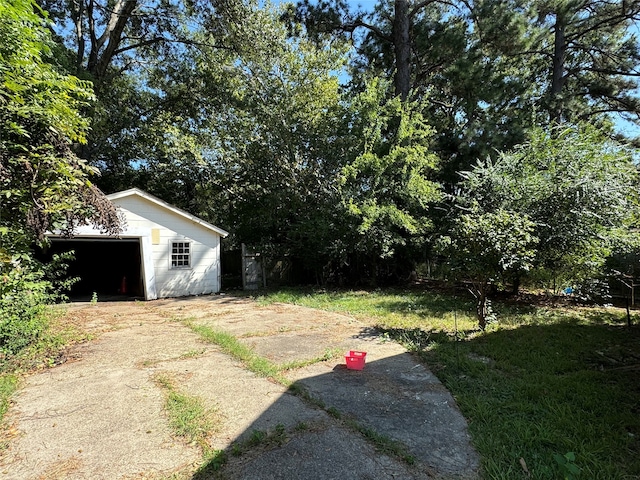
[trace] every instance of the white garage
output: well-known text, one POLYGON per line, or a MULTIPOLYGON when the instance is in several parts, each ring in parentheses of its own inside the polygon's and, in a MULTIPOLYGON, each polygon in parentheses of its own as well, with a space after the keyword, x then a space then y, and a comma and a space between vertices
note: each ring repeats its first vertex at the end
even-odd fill
POLYGON ((118 238, 110 237, 90 227, 82 227, 71 240, 50 234, 52 253, 74 250, 76 259, 70 265, 69 276, 80 278, 73 290, 76 295, 87 295, 94 292, 99 297, 116 295, 140 297, 149 300, 158 298, 217 293, 221 287, 221 239, 229 235, 226 231, 163 201, 136 188, 108 195, 109 199, 119 208, 126 222, 125 228, 118 238))

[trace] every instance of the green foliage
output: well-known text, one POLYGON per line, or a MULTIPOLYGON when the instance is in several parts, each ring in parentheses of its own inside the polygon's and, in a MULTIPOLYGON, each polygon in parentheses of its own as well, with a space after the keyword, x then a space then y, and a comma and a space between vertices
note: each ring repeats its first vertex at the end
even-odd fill
MULTIPOLYGON (((433 206, 442 193, 457 191, 460 170, 467 170, 479 158, 522 145, 530 128, 556 119, 587 120, 607 132, 613 132, 613 115, 633 114, 639 110, 636 96, 638 51, 631 24, 640 4, 636 0, 620 6, 609 1, 573 2, 507 0, 404 2, 379 1, 367 11, 340 0, 283 5, 281 11, 256 0, 205 4, 118 2, 114 10, 73 8, 73 2, 51 1, 57 31, 68 52, 58 63, 75 66, 76 75, 96 81, 98 100, 90 111, 94 125, 82 154, 105 173, 99 184, 111 192, 136 185, 232 232, 231 244, 248 243, 268 256, 291 259, 303 280, 319 283, 395 281, 408 278, 416 263, 428 250, 433 225, 443 223, 433 206), (370 79, 397 77, 402 67, 412 88, 406 104, 391 99, 399 89, 370 79), (358 54, 349 57, 350 46, 355 44, 358 54), (407 58, 398 59, 400 47, 404 47, 407 58), (412 38, 401 39, 400 28, 412 38)), ((557 232, 547 235, 535 231, 546 251, 539 250, 532 277, 546 284, 592 279, 612 245, 598 241, 599 232, 584 232, 595 240, 559 246, 557 232), (549 254, 546 244, 563 250, 562 255, 549 254)), ((553 222, 573 209, 552 204, 560 198, 547 191, 553 222)), ((529 211, 507 206, 502 209, 529 216, 540 231, 546 228, 529 211)), ((581 152, 572 159, 576 179, 581 173, 581 152)))
POLYGON ((518 216, 527 216, 535 225, 534 233, 539 241, 535 250, 534 277, 549 286, 551 281, 557 285, 576 284, 590 280, 598 275, 606 259, 628 236, 627 229, 636 214, 637 206, 636 182, 637 174, 628 151, 607 140, 600 132, 590 126, 570 127, 555 128, 548 133, 538 129, 532 132, 530 141, 495 159, 479 162, 472 171, 463 173, 462 191, 457 200, 463 205, 475 205, 485 212, 509 211, 518 216))
POLYGON ((0 194, 2 209, 0 215, 0 232, 4 254, 9 256, 16 251, 21 251, 35 239, 42 240, 43 233, 50 228, 70 231, 79 223, 86 223, 88 219, 99 227, 112 231, 117 229, 118 219, 114 208, 89 181, 89 176, 98 171, 71 153, 71 142, 85 142, 89 121, 79 113, 94 98, 90 84, 75 77, 59 73, 58 69, 51 61, 51 35, 46 26, 44 13, 30 0, 3 0, 0 4, 0 97, 3 106, 0 112, 0 194))
POLYGON ((511 270, 528 270, 534 257, 534 252, 532 248, 537 242, 537 238, 532 235, 534 224, 527 216, 499 209, 494 213, 481 213, 477 211, 463 214, 459 217, 452 233, 451 241, 453 249, 457 250, 467 272, 476 277, 489 274, 489 278, 495 280, 500 273, 511 270))
POLYGON ((347 210, 353 221, 345 243, 348 251, 352 252, 371 264, 368 274, 374 283, 379 272, 375 269, 383 260, 400 265, 403 253, 407 256, 423 247, 434 226, 430 217, 430 208, 442 198, 439 185, 432 180, 439 160, 430 149, 433 130, 426 122, 422 113, 423 106, 417 103, 403 102, 398 98, 388 101, 384 99, 388 86, 385 82, 373 80, 355 100, 353 108, 364 123, 362 131, 364 145, 363 152, 343 167, 340 181, 342 198, 347 210))
POLYGON ((55 286, 45 279, 47 273, 54 273, 59 261, 46 268, 31 258, 30 250, 34 242, 44 243, 44 234, 48 229, 69 233, 79 224, 91 223, 104 230, 116 233, 120 225, 115 208, 89 181, 89 176, 97 171, 71 153, 71 143, 85 141, 89 121, 79 113, 94 98, 90 84, 72 76, 62 74, 51 59, 51 34, 47 27, 47 16, 32 0, 0 0, 0 323, 0 351, 4 357, 13 355, 38 340, 47 327, 43 306, 55 297, 55 286))
POLYGON ((407 236, 421 237, 431 229, 432 225, 426 214, 429 206, 440 199, 438 184, 428 180, 437 166, 438 159, 429 149, 433 131, 426 123, 420 111, 420 105, 403 103, 398 98, 385 102, 382 96, 386 90, 383 83, 373 82, 365 93, 360 96, 358 110, 367 120, 369 124, 364 130, 365 151, 343 169, 342 185, 351 213, 359 218, 358 232, 376 245, 368 248, 383 257, 393 255, 395 246, 406 244, 407 236))
POLYGON ((0 268, 0 356, 5 360, 20 353, 23 349, 36 344, 42 340, 49 327, 49 315, 46 305, 64 297, 64 293, 75 280, 65 277, 66 263, 72 254, 55 255, 50 263, 45 265, 34 259, 27 252, 13 257, 0 268))
POLYGON ((0 264, 0 356, 4 359, 17 355, 20 351, 31 345, 37 344, 49 327, 47 304, 64 297, 63 291, 67 289, 74 280, 65 278, 66 263, 71 255, 56 255, 49 264, 44 265, 34 259, 27 253, 12 256, 7 263, 0 264))
POLYGON ((94 161, 104 166, 106 173, 103 183, 109 189, 128 187, 133 183, 190 212, 223 226, 231 232, 230 244, 245 243, 271 256, 294 258, 311 277, 320 281, 327 258, 340 248, 331 241, 345 236, 345 216, 338 197, 338 176, 343 165, 357 156, 361 142, 353 124, 361 125, 343 93, 340 78, 346 62, 344 43, 332 42, 317 45, 305 39, 288 40, 285 27, 278 21, 278 12, 270 7, 258 8, 255 2, 216 4, 215 28, 192 31, 198 49, 187 48, 171 62, 158 62, 138 76, 117 79, 112 92, 100 92, 103 111, 99 112, 101 136, 94 161), (141 122, 139 111, 154 112, 141 122), (119 134, 109 130, 114 124, 114 116, 119 134), (123 113, 112 112, 117 104, 123 113))
POLYGON ((0 377, 0 420, 3 418, 10 405, 9 399, 18 388, 18 379, 16 375, 10 374, 2 374, 0 377))
MULTIPOLYGON (((46 14, 31 0, 4 0, 0 5, 0 37, 2 41, 0 48, 0 71, 2 75, 1 95, 3 99, 2 124, 3 132, 15 134, 3 136, 3 149, 15 149, 27 153, 29 149, 22 149, 11 141, 23 137, 33 137, 31 128, 42 128, 44 123, 54 132, 71 141, 84 141, 89 122, 78 114, 78 110, 87 104, 93 97, 90 84, 71 76, 60 74, 52 64, 46 60, 51 54, 51 36, 47 29, 46 14)), ((42 145, 51 149, 54 145, 42 145)), ((37 143, 42 140, 33 138, 37 143)))
POLYGON ((487 298, 492 283, 500 281, 506 273, 517 274, 529 270, 535 255, 535 247, 538 240, 533 234, 536 225, 525 214, 499 209, 494 212, 482 212, 476 207, 471 213, 462 214, 455 223, 450 235, 440 239, 440 248, 452 261, 452 270, 459 278, 471 280, 474 288, 473 292, 477 301, 477 314, 480 328, 484 330, 488 321, 493 317, 487 298))
POLYGON ((46 305, 51 299, 49 292, 49 283, 43 280, 43 273, 22 267, 15 267, 0 277, 0 354, 4 357, 17 354, 21 350, 38 340, 48 326, 48 320, 45 314, 46 305))
MULTIPOLYGON (((453 188, 458 181, 456 172, 467 169, 479 158, 484 158, 495 150, 506 151, 525 141, 526 133, 531 127, 547 125, 560 118, 573 122, 588 121, 609 132, 616 130, 620 136, 637 136, 635 129, 624 130, 614 123, 621 117, 636 124, 640 104, 637 97, 638 78, 636 70, 639 56, 635 23, 640 5, 637 1, 613 2, 601 0, 586 2, 535 0, 484 0, 470 3, 461 1, 403 2, 409 5, 410 63, 411 99, 431 98, 425 116, 437 132, 433 144, 442 161, 439 176, 442 183, 453 188)), ((352 35, 357 53, 352 56, 354 82, 363 87, 363 79, 375 75, 388 78, 397 73, 399 46, 397 1, 379 1, 356 7, 337 0, 317 2, 299 0, 288 16, 302 23, 316 35, 352 35)))
POLYGON ((530 2, 529 27, 525 35, 530 45, 536 46, 533 58, 544 93, 540 100, 540 105, 548 114, 548 122, 569 121, 574 122, 587 118, 595 124, 607 122, 601 113, 616 112, 625 118, 634 118, 640 110, 640 104, 635 91, 638 86, 635 69, 640 59, 635 23, 640 9, 640 4, 636 1, 618 3, 605 0, 593 0, 585 2, 535 0, 530 2))
POLYGON ((554 454, 554 459, 558 464, 560 468, 562 474, 565 480, 573 480, 577 478, 581 471, 579 467, 574 463, 576 459, 574 452, 569 452, 564 455, 554 454))
POLYGON ((343 163, 354 156, 353 145, 346 141, 352 116, 340 93, 339 73, 345 62, 344 47, 337 44, 316 46, 304 39, 288 41, 285 28, 275 20, 273 12, 255 11, 251 14, 255 24, 243 28, 258 29, 262 32, 256 37, 265 39, 244 47, 241 56, 229 59, 223 75, 211 70, 210 79, 224 83, 219 86, 227 92, 229 102, 211 125, 224 154, 219 160, 220 183, 232 185, 232 192, 223 192, 230 204, 227 226, 240 241, 300 259, 316 271, 321 271, 331 240, 339 235, 341 224, 336 191, 337 176, 343 163))

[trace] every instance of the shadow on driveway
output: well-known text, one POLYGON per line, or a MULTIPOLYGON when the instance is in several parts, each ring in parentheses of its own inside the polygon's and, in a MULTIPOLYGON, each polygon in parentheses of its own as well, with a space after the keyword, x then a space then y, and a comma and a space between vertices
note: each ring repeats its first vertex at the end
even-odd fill
POLYGON ((373 358, 377 352, 380 358, 367 362, 363 371, 348 370, 345 365, 325 362, 297 370, 291 388, 276 401, 222 453, 205 465, 192 479, 199 480, 218 478, 241 479, 336 479, 340 478, 367 479, 402 478, 406 479, 439 478, 478 478, 479 459, 471 445, 466 423, 452 397, 435 376, 408 353, 384 356, 384 345, 377 342, 370 345, 373 358))

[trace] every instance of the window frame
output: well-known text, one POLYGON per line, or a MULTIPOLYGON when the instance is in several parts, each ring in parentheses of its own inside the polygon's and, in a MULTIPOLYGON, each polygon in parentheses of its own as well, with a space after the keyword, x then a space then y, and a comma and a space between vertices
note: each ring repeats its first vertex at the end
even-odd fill
POLYGON ((192 242, 187 240, 180 239, 178 240, 171 240, 169 243, 169 268, 172 270, 183 270, 192 268, 192 242), (186 258, 186 264, 179 262, 185 262, 185 256, 186 258), (179 251, 174 252, 174 248, 179 251))

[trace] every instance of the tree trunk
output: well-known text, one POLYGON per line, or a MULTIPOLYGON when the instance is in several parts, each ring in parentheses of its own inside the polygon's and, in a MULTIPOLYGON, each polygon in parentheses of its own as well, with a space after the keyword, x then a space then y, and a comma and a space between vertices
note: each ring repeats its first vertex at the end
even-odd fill
POLYGON ((84 1, 76 1, 74 0, 71 15, 75 25, 76 41, 77 39, 78 45, 76 55, 76 75, 78 75, 81 70, 85 52, 85 47, 83 25, 84 5, 85 7, 84 1))
POLYGON ((521 277, 520 273, 517 272, 513 274, 512 282, 512 292, 511 290, 512 295, 516 295, 519 293, 519 289, 521 284, 521 277))
POLYGON ((486 305, 487 301, 486 290, 483 289, 478 291, 478 294, 476 298, 476 311, 480 329, 483 331, 486 329, 486 320, 487 316, 486 305))
POLYGON ((395 94, 400 97, 403 102, 408 98, 410 87, 410 66, 411 54, 409 9, 407 0, 395 0, 395 14, 393 24, 393 36, 396 72, 394 80, 395 86, 395 94))
POLYGON ((108 22, 102 35, 97 38, 96 25, 92 18, 93 12, 93 8, 88 11, 90 17, 89 21, 91 44, 91 51, 87 65, 87 69, 96 79, 100 80, 104 78, 106 71, 112 60, 122 40, 122 36, 125 28, 130 19, 133 12, 137 5, 138 0, 118 0, 112 11, 108 22))
POLYGON ((552 71, 551 98, 551 108, 550 115, 552 123, 558 124, 562 121, 563 113, 563 101, 561 97, 563 88, 566 80, 564 75, 566 54, 567 47, 565 33, 566 21, 563 13, 556 13, 556 18, 554 28, 554 49, 552 71))

